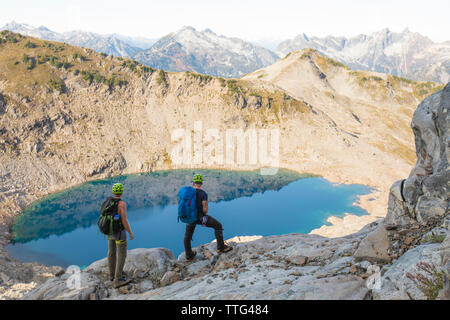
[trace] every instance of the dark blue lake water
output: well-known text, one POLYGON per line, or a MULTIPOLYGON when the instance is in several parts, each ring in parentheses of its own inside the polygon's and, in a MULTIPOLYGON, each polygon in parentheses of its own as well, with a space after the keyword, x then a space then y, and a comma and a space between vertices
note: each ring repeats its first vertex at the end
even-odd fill
MULTIPOLYGON (((35 261, 48 265, 59 265, 65 267, 72 264, 86 266, 94 261, 105 257, 107 252, 107 239, 98 231, 96 223, 100 204, 110 194, 112 185, 118 181, 124 184, 123 200, 127 203, 129 221, 135 236, 134 240, 128 242, 128 249, 147 247, 165 247, 171 249, 176 256, 184 250, 183 243, 185 224, 177 222, 177 190, 184 185, 190 185, 194 170, 174 170, 123 176, 90 182, 49 196, 30 205, 21 216, 17 218, 13 227, 13 242, 7 247, 13 257, 25 262, 35 261)), ((265 236, 292 233, 306 233, 325 224, 328 216, 343 216, 345 212, 360 215, 366 214, 365 210, 353 205, 358 196, 371 192, 371 188, 361 185, 343 185, 333 184, 322 178, 298 174, 285 170, 279 170, 278 174, 273 176, 260 176, 259 171, 241 172, 210 170, 196 170, 195 173, 203 173, 205 181, 203 188, 208 194, 210 205, 209 214, 223 223, 225 239, 238 235, 260 235, 265 236)), ((198 226, 194 234, 193 247, 215 240, 213 229, 198 226)))

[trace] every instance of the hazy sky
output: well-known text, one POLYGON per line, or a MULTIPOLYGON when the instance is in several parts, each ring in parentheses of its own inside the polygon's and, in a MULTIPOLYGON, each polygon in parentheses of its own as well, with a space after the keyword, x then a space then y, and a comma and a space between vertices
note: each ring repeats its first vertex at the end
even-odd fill
POLYGON ((43 25, 55 31, 61 32, 77 29, 106 34, 110 33, 157 38, 188 25, 200 30, 211 28, 215 33, 254 41, 263 39, 279 41, 293 37, 301 33, 317 36, 336 35, 351 36, 363 33, 368 34, 387 27, 391 30, 398 32, 408 27, 412 31, 418 32, 429 37, 434 41, 443 41, 450 40, 450 1, 446 0, 338 0, 299 0, 295 1, 281 0, 167 0, 163 1, 113 0, 104 1, 88 0, 0 0, 0 26, 13 20, 35 26, 43 25))

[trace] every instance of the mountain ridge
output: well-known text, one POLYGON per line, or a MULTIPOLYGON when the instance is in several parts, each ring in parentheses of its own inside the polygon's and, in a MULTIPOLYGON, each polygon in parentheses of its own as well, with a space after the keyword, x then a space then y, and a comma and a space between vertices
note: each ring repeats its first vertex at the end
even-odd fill
POLYGON ((153 43, 151 39, 130 37, 116 34, 105 35, 87 31, 76 30, 60 33, 51 30, 44 26, 35 27, 13 21, 3 26, 0 30, 6 30, 47 40, 63 42, 77 46, 87 47, 96 50, 96 51, 123 57, 132 57, 144 48, 137 47, 143 45, 143 43, 153 43))
POLYGON ((324 37, 309 37, 305 34, 301 34, 293 39, 283 41, 278 45, 276 52, 279 56, 283 56, 290 52, 310 47, 319 51, 323 54, 340 62, 354 69, 375 71, 409 78, 421 81, 435 81, 443 83, 450 81, 450 48, 449 41, 439 43, 435 43, 427 37, 416 32, 412 32, 407 28, 399 33, 391 32, 387 27, 370 35, 361 34, 350 38, 330 36, 324 37))
POLYGON ((104 35, 83 31, 72 31, 61 34, 54 32, 43 26, 35 28, 25 24, 20 24, 13 21, 2 28, 53 41, 61 41, 80 46, 92 48, 96 51, 135 59, 154 68, 160 68, 170 71, 192 71, 204 74, 234 78, 241 76, 272 64, 290 52, 309 47, 318 50, 325 55, 356 70, 365 70, 386 73, 419 81, 431 81, 445 83, 450 80, 450 41, 435 43, 427 37, 406 28, 401 32, 393 32, 386 28, 368 35, 361 34, 348 38, 341 36, 313 37, 303 33, 292 39, 282 41, 274 51, 253 42, 216 34, 209 28, 199 31, 190 26, 186 26, 159 39, 151 39, 125 36, 116 34, 104 35), (186 37, 180 37, 181 33, 186 37))
POLYGON ((136 55, 135 59, 148 65, 170 71, 194 71, 215 76, 222 76, 232 78, 239 77, 258 68, 269 65, 276 61, 279 58, 269 50, 234 37, 230 38, 216 34, 210 29, 199 31, 190 26, 185 26, 175 32, 170 33, 162 38, 149 49, 136 55))

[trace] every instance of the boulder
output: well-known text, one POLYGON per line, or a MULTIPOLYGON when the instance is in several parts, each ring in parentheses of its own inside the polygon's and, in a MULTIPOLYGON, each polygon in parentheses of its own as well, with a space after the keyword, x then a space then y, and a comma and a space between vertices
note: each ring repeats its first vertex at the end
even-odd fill
POLYGON ((60 277, 51 278, 43 284, 22 297, 23 300, 91 300, 93 296, 97 299, 102 299, 106 297, 108 292, 103 284, 97 276, 86 272, 79 272, 74 273, 66 273, 60 277))
MULTIPOLYGON (((129 276, 133 278, 146 278, 154 280, 159 280, 168 270, 175 259, 173 254, 169 249, 163 248, 152 248, 150 249, 139 248, 127 251, 127 256, 124 268, 124 272, 129 276)), ((87 272, 91 272, 97 274, 108 274, 107 258, 102 259, 93 263, 84 270, 87 272)))
POLYGON ((386 229, 384 224, 380 224, 375 230, 368 234, 366 238, 361 241, 357 249, 353 255, 356 261, 368 261, 372 263, 386 263, 390 261, 390 257, 388 253, 389 246, 389 242, 388 233, 386 229))

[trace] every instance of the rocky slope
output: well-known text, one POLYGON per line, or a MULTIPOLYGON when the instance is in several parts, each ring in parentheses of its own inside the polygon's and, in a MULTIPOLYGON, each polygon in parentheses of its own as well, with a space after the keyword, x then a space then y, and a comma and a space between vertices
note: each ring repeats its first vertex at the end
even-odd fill
POLYGON ((138 53, 135 57, 136 60, 155 68, 171 71, 183 71, 187 70, 215 76, 220 76, 232 78, 241 76, 247 73, 274 63, 279 58, 271 51, 236 38, 229 38, 217 35, 209 29, 202 31, 198 31, 191 27, 183 27, 183 28, 162 38, 158 41, 148 50, 138 53))
MULTIPOLYGON (((298 69, 298 75, 307 74, 313 94, 290 91, 261 79, 228 80, 191 73, 171 73, 153 69, 127 59, 101 55, 91 50, 14 34, 5 31, 0 33, 0 229, 0 261, 2 273, 2 290, 11 290, 20 274, 28 274, 27 282, 44 273, 35 266, 19 264, 11 260, 3 249, 9 240, 9 231, 14 218, 32 202, 48 194, 84 182, 123 174, 186 167, 199 167, 229 169, 258 169, 262 164, 219 163, 187 164, 175 165, 170 156, 174 144, 171 140, 171 133, 180 128, 193 131, 194 121, 202 121, 204 130, 211 128, 223 133, 228 129, 277 129, 281 131, 279 159, 281 168, 320 175, 334 182, 366 184, 375 187, 378 191, 361 199, 360 205, 371 213, 369 219, 359 220, 345 234, 357 231, 364 225, 384 216, 389 184, 406 175, 415 159, 412 135, 408 127, 415 105, 426 95, 439 88, 436 84, 411 82, 389 78, 380 81, 376 78, 363 80, 365 73, 353 72, 318 54, 306 51, 300 55, 304 70, 298 69), (26 272, 16 273, 20 266, 26 268, 26 272)), ((297 88, 306 84, 297 82, 297 88)), ((47 275, 55 274, 49 268, 47 275)))
MULTIPOLYGON (((314 106, 314 110, 322 116, 332 120, 333 126, 343 133, 351 151, 347 165, 361 177, 371 176, 370 171, 357 158, 364 159, 382 169, 378 173, 375 184, 381 191, 380 198, 368 205, 373 205, 372 217, 347 216, 342 219, 331 218, 330 220, 336 227, 324 226, 315 232, 323 235, 336 236, 347 234, 350 227, 353 233, 366 224, 376 220, 376 216, 384 216, 386 211, 387 195, 391 179, 385 175, 395 170, 399 175, 405 175, 415 160, 412 132, 409 127, 415 105, 425 96, 444 87, 430 82, 420 83, 384 74, 364 71, 354 71, 343 65, 320 54, 315 50, 308 49, 300 51, 293 52, 273 65, 256 71, 243 77, 243 79, 266 81, 286 90, 292 97, 309 102, 314 106), (382 150, 395 156, 396 160, 381 159, 378 154, 382 150), (354 167, 351 163, 358 164, 354 167), (345 229, 347 233, 341 233, 345 229)), ((318 164, 324 167, 332 166, 335 161, 328 163, 335 151, 326 142, 324 150, 319 153, 325 157, 318 159, 318 164)), ((321 146, 298 141, 305 151, 301 156, 302 160, 308 154, 318 154, 321 146)))
POLYGON ((450 81, 450 42, 435 43, 426 37, 406 29, 400 33, 392 32, 388 29, 384 29, 369 35, 360 35, 350 38, 329 36, 324 38, 312 37, 302 34, 293 39, 284 41, 278 45, 276 52, 281 57, 286 55, 290 52, 308 48, 316 49, 321 53, 346 65, 353 69, 367 70, 391 74, 416 80, 429 81, 435 81, 443 83, 450 81))
POLYGON ((395 183, 391 188, 389 212, 386 219, 371 223, 357 233, 343 237, 330 239, 315 235, 294 234, 268 237, 236 237, 228 241, 236 248, 229 253, 218 256, 215 252, 215 242, 194 249, 199 253, 194 261, 186 263, 183 253, 176 260, 170 251, 162 248, 152 249, 135 249, 130 251, 125 272, 134 278, 134 283, 119 289, 113 289, 107 279, 107 265, 105 259, 95 262, 80 273, 65 273, 51 279, 22 298, 27 299, 147 299, 359 299, 450 299, 450 219, 448 207, 449 201, 448 139, 450 88, 450 83, 445 89, 424 100, 415 112, 412 125, 415 134, 418 160, 403 188, 399 189, 399 183, 395 183))

